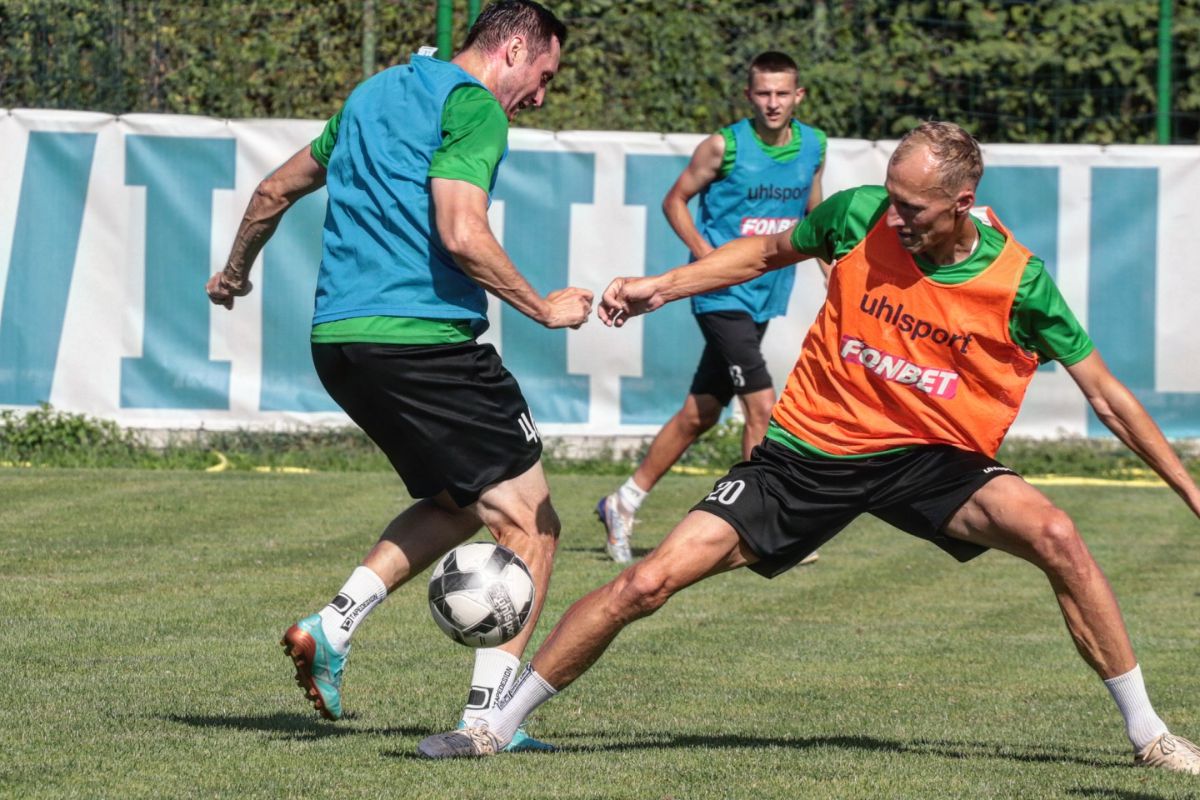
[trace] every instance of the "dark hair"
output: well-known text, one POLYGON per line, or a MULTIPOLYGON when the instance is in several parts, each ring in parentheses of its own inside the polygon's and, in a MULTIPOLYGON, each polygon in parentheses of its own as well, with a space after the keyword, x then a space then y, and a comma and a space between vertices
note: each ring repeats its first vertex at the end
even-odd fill
POLYGON ((938 170, 942 178, 943 188, 950 192, 955 192, 965 186, 976 188, 982 176, 984 168, 981 151, 977 142, 966 130, 954 123, 939 121, 927 121, 917 126, 902 137, 891 157, 891 163, 898 163, 909 155, 917 145, 925 144, 937 162, 938 170))
POLYGON ((548 49, 552 38, 557 38, 560 47, 565 44, 567 32, 565 26, 552 12, 533 0, 498 0, 491 4, 479 15, 469 31, 463 49, 474 46, 480 50, 489 52, 502 45, 515 35, 525 35, 530 57, 536 58, 548 49))
POLYGON ((755 72, 768 73, 791 72, 798 75, 798 65, 791 57, 784 53, 777 51, 766 51, 755 57, 749 66, 748 75, 748 84, 755 72))

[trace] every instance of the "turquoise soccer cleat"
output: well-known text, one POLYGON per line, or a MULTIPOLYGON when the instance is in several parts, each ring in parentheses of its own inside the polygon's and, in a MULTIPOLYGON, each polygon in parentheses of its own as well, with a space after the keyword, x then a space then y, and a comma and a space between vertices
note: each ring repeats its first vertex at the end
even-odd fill
POLYGON ((307 698, 324 718, 337 721, 342 715, 340 689, 349 649, 345 654, 338 654, 329 643, 323 631, 319 615, 314 614, 301 620, 287 630, 280 643, 295 665, 297 683, 305 692, 307 698))
MULTIPOLYGON (((523 726, 518 728, 511 741, 504 747, 499 752, 515 753, 524 752, 556 752, 558 748, 551 744, 536 739, 528 735, 523 726)), ((467 727, 465 721, 460 720, 455 730, 463 730, 467 727)))
POLYGON ((555 752, 558 748, 552 744, 540 741, 528 735, 524 728, 518 728, 509 744, 503 748, 502 752, 555 752))

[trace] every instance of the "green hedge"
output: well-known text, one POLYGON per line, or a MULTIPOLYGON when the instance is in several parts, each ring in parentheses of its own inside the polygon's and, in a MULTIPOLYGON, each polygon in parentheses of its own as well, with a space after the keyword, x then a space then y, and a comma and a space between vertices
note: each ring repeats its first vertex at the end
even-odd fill
MULTIPOLYGON (((797 57, 810 93, 800 115, 836 137, 892 138, 922 118, 947 118, 967 124, 984 142, 1155 142, 1158 0, 1027 1, 1001 0, 803 0, 550 0, 571 30, 563 68, 543 110, 523 115, 518 124, 554 129, 709 131, 745 112, 741 96, 745 64, 758 51, 781 48, 797 57)), ((0 106, 201 114, 223 117, 323 118, 331 114, 362 76, 363 1, 256 0, 192 3, 158 0, 4 0, 0 10, 0 106)), ((1200 126, 1200 0, 1174 0, 1172 137, 1177 142, 1195 142, 1200 126)), ((403 62, 418 46, 436 41, 435 2, 374 0, 378 66, 403 62)), ((462 40, 467 0, 460 0, 455 40, 462 40)))

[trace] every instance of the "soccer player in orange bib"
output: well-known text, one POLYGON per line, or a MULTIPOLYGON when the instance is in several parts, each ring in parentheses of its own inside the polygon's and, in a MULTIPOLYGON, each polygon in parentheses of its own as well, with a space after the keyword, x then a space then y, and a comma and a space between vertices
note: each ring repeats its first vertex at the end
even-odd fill
POLYGON ((993 548, 1029 561, 1046 574, 1078 652, 1106 685, 1122 716, 1137 765, 1200 775, 1200 749, 1171 732, 1153 709, 1112 589, 1068 515, 994 457, 1039 362, 1052 359, 1064 365, 1101 420, 1175 490, 1195 515, 1200 516, 1200 491, 1144 408, 1106 366, 1043 267, 989 211, 983 219, 971 213, 983 166, 978 144, 954 124, 930 121, 906 134, 890 159, 885 187, 866 186, 835 194, 788 233, 734 240, 693 264, 654 277, 617 279, 607 288, 598 314, 610 326, 674 300, 745 281, 808 256, 835 261, 827 299, 803 343, 799 359, 775 408, 766 441, 718 482, 651 554, 572 606, 549 636, 505 703, 482 717, 475 728, 427 738, 419 750, 430 757, 486 755, 501 749, 526 715, 588 670, 626 625, 659 609, 674 593, 708 576, 743 566, 770 578, 790 568, 862 513, 871 513, 909 534, 927 539, 963 562, 993 548))

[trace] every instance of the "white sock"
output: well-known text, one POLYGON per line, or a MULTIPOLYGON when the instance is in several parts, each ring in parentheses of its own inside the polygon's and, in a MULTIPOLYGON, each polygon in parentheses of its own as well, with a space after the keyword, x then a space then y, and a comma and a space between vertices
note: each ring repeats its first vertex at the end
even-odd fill
POLYGON ((350 638, 354 631, 371 610, 387 597, 387 587, 376 573, 364 566, 359 566, 353 572, 337 595, 318 613, 321 619, 323 632, 333 648, 343 655, 349 647, 350 638))
POLYGON ((617 491, 618 501, 623 512, 627 514, 633 514, 638 510, 649 491, 641 489, 631 476, 617 491))
POLYGON ((461 719, 470 727, 485 713, 502 700, 511 689, 520 668, 520 659, 498 648, 477 649, 469 694, 461 719))
POLYGON ((1155 712, 1150 704, 1139 665, 1135 665, 1132 670, 1124 674, 1104 681, 1125 720, 1127 734, 1135 749, 1139 751, 1152 742, 1160 735, 1167 732, 1168 728, 1155 712))
POLYGON ((511 741, 517 729, 534 710, 558 692, 552 687, 528 665, 517 680, 510 694, 482 718, 501 742, 506 743, 511 741))

